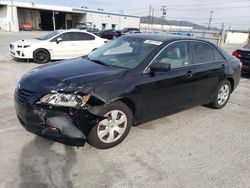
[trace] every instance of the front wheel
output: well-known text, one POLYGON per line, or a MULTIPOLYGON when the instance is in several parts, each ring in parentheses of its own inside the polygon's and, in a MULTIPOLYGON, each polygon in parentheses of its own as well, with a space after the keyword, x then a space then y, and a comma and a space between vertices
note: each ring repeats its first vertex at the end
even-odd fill
POLYGON ((232 90, 231 83, 227 80, 223 82, 218 89, 214 98, 214 99, 210 105, 212 108, 219 109, 223 108, 227 103, 230 97, 231 92, 232 90))
POLYGON ((50 60, 50 55, 48 51, 44 49, 38 49, 36 50, 35 50, 33 54, 33 58, 34 62, 39 63, 37 64, 41 64, 48 63, 50 60))
POLYGON ((94 127, 93 128, 88 136, 88 140, 89 144, 97 148, 101 149, 105 149, 113 147, 117 145, 123 141, 128 134, 130 130, 132 123, 132 114, 130 110, 127 106, 127 105, 122 102, 118 101, 109 104, 105 106, 104 107, 97 115, 106 117, 105 119, 101 121, 94 127))

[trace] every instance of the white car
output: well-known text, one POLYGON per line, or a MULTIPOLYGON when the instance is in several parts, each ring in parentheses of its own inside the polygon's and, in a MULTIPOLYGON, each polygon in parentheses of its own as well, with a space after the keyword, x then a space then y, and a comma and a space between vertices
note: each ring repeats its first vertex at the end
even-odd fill
POLYGON ((10 53, 13 58, 18 59, 33 59, 37 63, 46 63, 52 60, 57 60, 74 58, 86 55, 90 53, 90 52, 108 42, 108 39, 103 39, 91 33, 85 31, 75 30, 56 30, 49 33, 41 37, 35 39, 25 40, 21 40, 14 42, 10 43, 10 53))

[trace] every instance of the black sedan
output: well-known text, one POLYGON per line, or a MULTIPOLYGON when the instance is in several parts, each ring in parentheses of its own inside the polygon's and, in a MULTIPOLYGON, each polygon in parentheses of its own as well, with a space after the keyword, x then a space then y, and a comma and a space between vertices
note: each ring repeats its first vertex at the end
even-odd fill
POLYGON ((232 53, 232 55, 238 58, 242 63, 242 71, 245 72, 250 75, 250 44, 246 45, 240 49, 236 50, 232 53))
POLYGON ((202 40, 157 34, 136 34, 121 37, 97 49, 85 57, 45 65, 32 70, 23 76, 15 91, 15 109, 20 123, 29 131, 36 134, 68 145, 83 146, 86 141, 98 148, 109 148, 117 145, 127 136, 131 127, 175 112, 195 106, 207 104, 214 108, 219 109, 225 106, 231 94, 239 83, 241 70, 240 61, 232 56, 227 54, 214 44, 202 40))
POLYGON ((107 30, 103 30, 98 33, 95 34, 99 36, 99 37, 104 38, 111 40, 115 39, 121 36, 121 32, 116 30, 109 29, 107 30))

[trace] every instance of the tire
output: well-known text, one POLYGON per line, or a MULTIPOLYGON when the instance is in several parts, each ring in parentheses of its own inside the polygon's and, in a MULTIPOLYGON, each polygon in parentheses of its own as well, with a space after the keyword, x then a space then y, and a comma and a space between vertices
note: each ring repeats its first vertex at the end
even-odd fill
POLYGON ((214 98, 212 102, 209 106, 215 109, 220 109, 224 107, 227 103, 230 97, 232 89, 231 83, 227 80, 225 81, 219 86, 217 90, 214 98), (224 96, 223 93, 221 92, 224 92, 224 96), (223 97, 221 96, 223 95, 223 97))
POLYGON ((132 124, 132 115, 131 111, 128 107, 127 105, 120 101, 116 101, 104 106, 104 107, 96 114, 100 116, 104 116, 108 117, 93 127, 88 136, 88 143, 93 146, 99 149, 105 149, 113 147, 117 145, 123 141, 125 139, 129 132, 132 124), (124 120, 124 123, 119 124, 119 119, 122 123, 122 120, 124 120), (111 116, 116 117, 114 122, 114 118, 111 116))
POLYGON ((45 49, 38 49, 34 51, 33 54, 33 59, 35 63, 42 64, 48 63, 50 60, 50 53, 45 49))

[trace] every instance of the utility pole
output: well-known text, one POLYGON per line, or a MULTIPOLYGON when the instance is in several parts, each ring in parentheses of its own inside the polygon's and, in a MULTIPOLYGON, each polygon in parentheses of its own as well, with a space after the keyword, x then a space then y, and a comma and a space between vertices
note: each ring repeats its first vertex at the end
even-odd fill
POLYGON ((56 26, 55 15, 55 11, 53 11, 52 14, 53 28, 54 32, 56 30, 56 26))
POLYGON ((162 15, 162 20, 163 18, 162 23, 162 32, 163 30, 163 21, 165 21, 166 15, 167 10, 165 5, 161 6, 162 8, 161 7, 162 15))
POLYGON ((210 29, 212 18, 214 11, 210 11, 210 16, 208 26, 208 30, 210 30, 210 29))
POLYGON ((151 25, 153 28, 154 20, 154 7, 152 10, 152 15, 151 24, 153 25, 151 25))
POLYGON ((13 8, 14 4, 13 0, 11 0, 11 18, 10 31, 13 31, 14 20, 13 16, 14 18, 13 13, 13 8))
POLYGON ((250 27, 249 29, 248 40, 247 42, 249 45, 250 41, 250 27))
POLYGON ((221 46, 221 45, 224 40, 224 28, 225 26, 223 22, 221 28, 220 33, 218 45, 221 46))
POLYGON ((148 28, 149 30, 151 19, 151 10, 152 8, 150 4, 149 8, 149 12, 148 23, 148 28))

